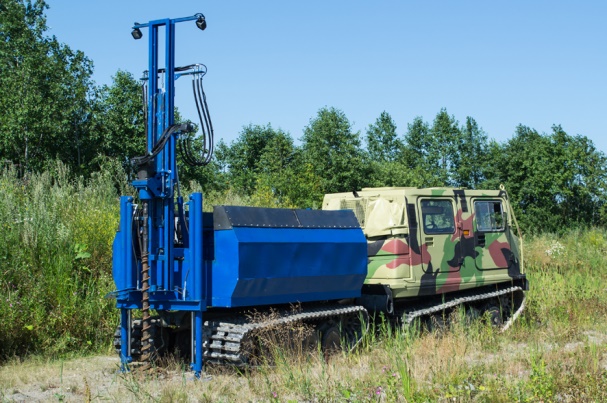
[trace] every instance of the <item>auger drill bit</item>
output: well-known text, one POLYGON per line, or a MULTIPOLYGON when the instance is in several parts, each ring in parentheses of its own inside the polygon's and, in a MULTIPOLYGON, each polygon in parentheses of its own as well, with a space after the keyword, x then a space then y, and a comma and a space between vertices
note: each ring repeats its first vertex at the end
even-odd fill
POLYGON ((150 370, 152 366, 153 356, 151 341, 151 326, 149 300, 149 267, 148 236, 148 219, 149 215, 148 208, 148 201, 143 201, 143 212, 142 216, 143 220, 142 233, 142 280, 141 284, 142 298, 142 328, 141 351, 141 361, 142 363, 141 370, 144 371, 150 370))

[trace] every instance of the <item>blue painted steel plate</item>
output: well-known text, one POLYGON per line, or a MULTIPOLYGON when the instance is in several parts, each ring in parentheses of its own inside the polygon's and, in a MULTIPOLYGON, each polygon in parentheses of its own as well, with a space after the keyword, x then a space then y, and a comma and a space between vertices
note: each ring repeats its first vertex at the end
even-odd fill
POLYGON ((352 211, 290 210, 286 209, 240 208, 236 213, 233 207, 217 206, 214 215, 215 222, 214 241, 215 252, 210 275, 209 303, 214 307, 236 307, 329 300, 359 297, 367 271, 367 242, 352 211))

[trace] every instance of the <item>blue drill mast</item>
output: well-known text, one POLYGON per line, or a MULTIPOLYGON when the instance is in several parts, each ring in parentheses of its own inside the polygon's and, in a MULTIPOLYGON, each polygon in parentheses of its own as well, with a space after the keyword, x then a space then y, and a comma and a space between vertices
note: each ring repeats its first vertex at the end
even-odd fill
MULTIPOLYGON (((192 334, 195 341, 192 357, 192 369, 199 374, 202 367, 202 312, 206 309, 204 296, 200 287, 185 288, 188 280, 193 284, 201 283, 202 246, 202 194, 194 194, 188 203, 190 219, 193 225, 191 234, 187 234, 182 196, 177 197, 178 213, 175 212, 175 189, 179 190, 176 151, 178 137, 194 131, 191 124, 175 125, 175 80, 184 74, 183 69, 175 69, 175 39, 176 23, 194 21, 200 29, 206 28, 206 21, 202 14, 184 18, 155 20, 145 24, 134 24, 132 35, 136 40, 142 37, 141 28, 149 28, 149 61, 146 84, 146 102, 147 154, 137 160, 138 178, 131 183, 137 190, 141 208, 136 215, 133 198, 128 196, 121 197, 121 232, 125 236, 116 238, 117 250, 114 254, 114 275, 119 291, 117 307, 121 309, 121 355, 124 364, 131 361, 131 310, 137 308, 142 310, 142 361, 149 362, 153 353, 151 335, 150 308, 192 312, 192 334), (176 225, 185 230, 182 234, 187 244, 177 245, 173 242, 176 225), (164 66, 160 65, 161 28, 164 28, 164 66), (182 270, 187 255, 192 267, 187 271, 182 270), (139 257, 132 248, 139 242, 139 257), (131 225, 135 225, 136 240, 131 225)), ((206 71, 195 66, 189 66, 185 73, 201 77, 206 71)))

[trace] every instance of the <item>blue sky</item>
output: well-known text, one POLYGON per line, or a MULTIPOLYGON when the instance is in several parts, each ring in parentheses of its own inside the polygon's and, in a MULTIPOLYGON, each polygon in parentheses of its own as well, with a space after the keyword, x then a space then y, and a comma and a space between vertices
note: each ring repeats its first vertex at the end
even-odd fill
MULTIPOLYGON (((83 1, 48 0, 50 8, 47 12, 49 33, 72 48, 82 50, 95 64, 94 80, 99 84, 110 84, 112 76, 120 69, 132 72, 137 78, 147 67, 147 31, 141 41, 134 41, 130 34, 132 24, 156 19, 185 17, 202 11, 208 20, 208 29, 200 32, 192 22, 177 25, 177 66, 200 62, 208 66, 205 87, 217 139, 234 140, 244 125, 269 123, 299 139, 305 126, 321 107, 328 106, 343 110, 355 129, 362 133, 385 110, 392 115, 401 136, 415 116, 421 116, 430 123, 443 106, 462 123, 471 115, 490 137, 501 142, 511 137, 519 122, 542 132, 550 132, 552 124, 561 124, 566 133, 584 135, 593 140, 599 150, 607 151, 607 1, 357 1, 188 1, 127 0, 83 1)), ((195 120, 196 115, 188 81, 178 85, 177 106, 185 117, 195 120)))

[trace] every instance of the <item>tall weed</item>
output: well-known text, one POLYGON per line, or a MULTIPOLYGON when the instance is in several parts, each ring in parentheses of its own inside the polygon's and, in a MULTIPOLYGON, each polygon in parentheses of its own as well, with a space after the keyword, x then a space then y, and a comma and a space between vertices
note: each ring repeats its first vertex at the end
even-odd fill
POLYGON ((607 232, 603 229, 593 228, 586 230, 575 229, 564 235, 543 234, 529 239, 526 246, 526 266, 531 289, 528 294, 529 301, 526 312, 526 319, 552 332, 573 335, 579 329, 595 323, 597 319, 607 315, 607 295, 606 290, 607 276, 607 232))
POLYGON ((0 256, 2 275, 0 279, 0 358, 34 353, 64 354, 71 351, 97 351, 108 345, 108 335, 115 321, 111 302, 102 297, 114 287, 111 277, 111 245, 118 223, 118 188, 124 184, 116 181, 120 176, 119 168, 109 164, 87 181, 82 178, 74 178, 63 164, 57 163, 43 173, 20 177, 15 169, 9 167, 0 174, 0 222, 3 228, 0 232, 0 241, 3 246, 0 256))

